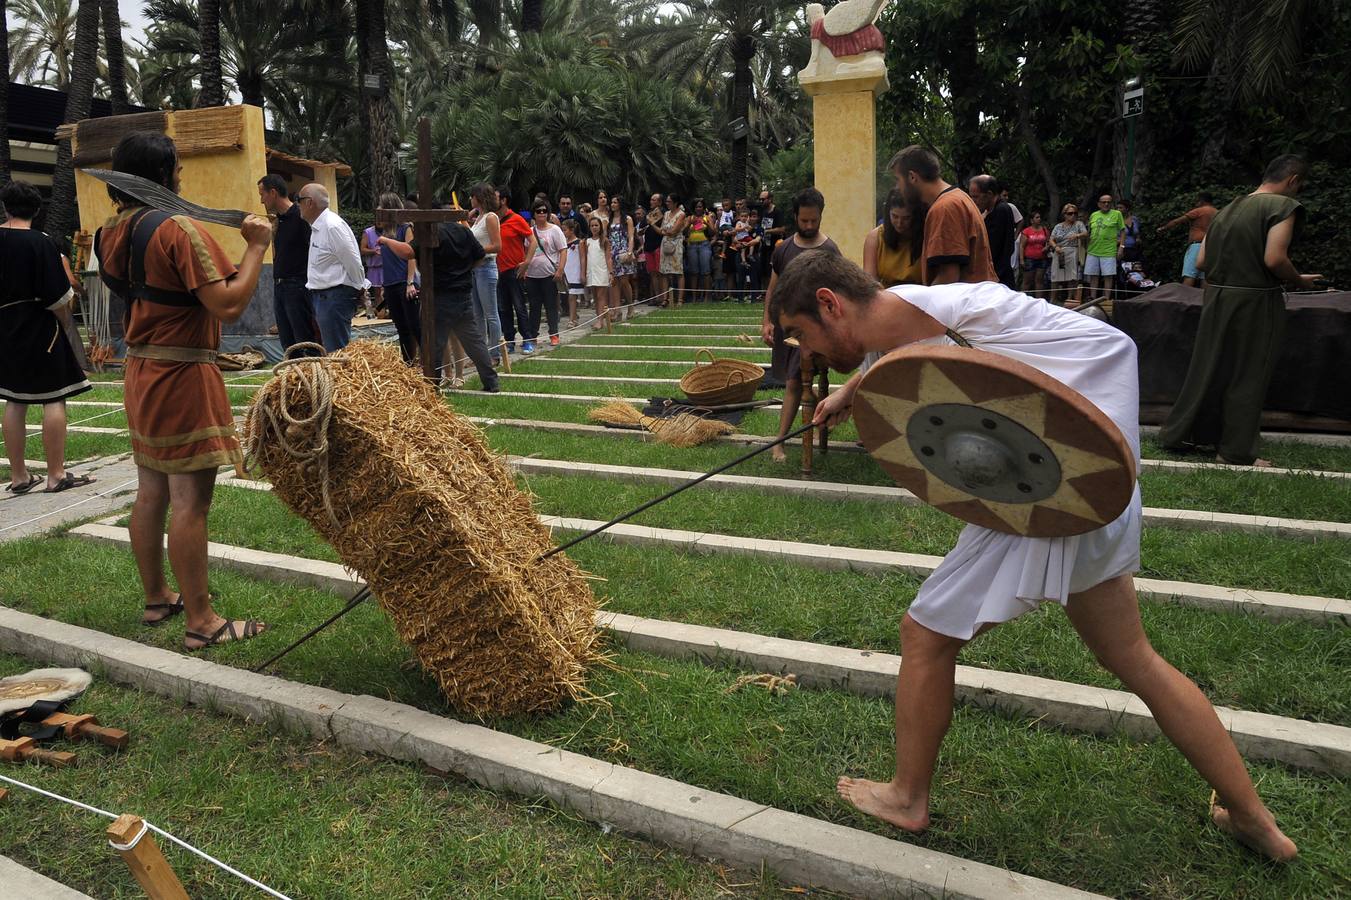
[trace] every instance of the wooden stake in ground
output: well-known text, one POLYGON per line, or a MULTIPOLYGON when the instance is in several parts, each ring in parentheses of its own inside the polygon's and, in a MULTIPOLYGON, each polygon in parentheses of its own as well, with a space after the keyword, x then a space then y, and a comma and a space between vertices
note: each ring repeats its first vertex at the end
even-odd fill
POLYGON ((436 363, 435 318, 435 284, 433 262, 435 249, 439 243, 439 224, 448 221, 465 221, 469 214, 462 209, 440 210, 433 207, 430 119, 423 117, 418 120, 418 154, 417 187, 420 209, 377 209, 375 215, 376 225, 396 225, 406 222, 413 223, 414 240, 417 250, 417 263, 422 282, 419 295, 422 338, 419 343, 423 375, 435 383, 440 381, 436 363))
POLYGON ((108 827, 106 833, 109 841, 119 853, 150 900, 189 900, 189 896, 157 845, 140 817, 130 814, 124 814, 108 827))

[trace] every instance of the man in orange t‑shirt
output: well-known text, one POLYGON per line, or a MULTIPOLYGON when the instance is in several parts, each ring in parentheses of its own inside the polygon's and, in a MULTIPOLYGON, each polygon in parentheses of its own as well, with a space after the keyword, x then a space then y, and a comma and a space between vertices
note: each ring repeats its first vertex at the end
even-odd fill
POLYGON ((1188 247, 1184 255, 1182 271, 1183 283, 1188 286, 1196 286, 1197 282, 1204 279, 1204 274, 1197 268, 1197 261, 1202 243, 1214 218, 1219 213, 1213 202, 1213 196, 1206 191, 1198 194, 1196 207, 1158 227, 1156 233, 1161 233, 1183 223, 1189 223, 1188 247))
POLYGON ((908 204, 913 208, 928 206, 924 224, 922 278, 925 285, 998 281, 992 260, 987 232, 981 212, 967 193, 944 181, 940 175, 940 161, 934 153, 916 144, 897 152, 889 165, 908 204))

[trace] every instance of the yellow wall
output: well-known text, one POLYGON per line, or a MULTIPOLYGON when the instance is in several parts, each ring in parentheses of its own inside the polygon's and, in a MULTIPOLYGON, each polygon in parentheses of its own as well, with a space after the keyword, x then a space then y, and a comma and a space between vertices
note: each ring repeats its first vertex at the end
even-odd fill
MULTIPOLYGON (((267 215, 258 198, 257 183, 266 173, 266 163, 262 109, 245 105, 240 107, 243 123, 241 149, 187 156, 182 159, 181 192, 183 197, 201 205, 215 208, 238 209, 262 215, 267 215)), ((91 234, 116 212, 103 183, 76 170, 76 183, 81 229, 91 234)), ((238 230, 207 224, 206 228, 232 258, 238 261, 243 255, 245 243, 238 230)), ((195 110, 169 112, 167 134, 173 138, 175 122, 194 115, 195 110)), ((78 154, 78 142, 71 148, 78 154)))
POLYGON ((802 81, 803 90, 813 97, 815 186, 826 199, 821 230, 836 242, 845 257, 861 265, 864 240, 877 220, 875 97, 888 86, 884 75, 875 77, 802 81))

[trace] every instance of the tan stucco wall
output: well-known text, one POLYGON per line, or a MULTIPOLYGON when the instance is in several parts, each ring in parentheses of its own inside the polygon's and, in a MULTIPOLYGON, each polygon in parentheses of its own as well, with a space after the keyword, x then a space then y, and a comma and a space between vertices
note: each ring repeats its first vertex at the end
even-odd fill
MULTIPOLYGON (((240 209, 262 215, 266 214, 258 199, 257 183, 266 173, 266 163, 262 109, 247 105, 241 107, 243 119, 240 149, 187 156, 182 159, 181 195, 200 205, 216 208, 240 209)), ((116 212, 104 184, 76 170, 76 184, 81 230, 92 233, 116 212)), ((205 225, 206 229, 214 236, 233 260, 241 258, 246 244, 237 230, 215 225, 205 225)), ((167 133, 173 138, 176 120, 191 116, 197 111, 188 110, 169 113, 167 133)), ((73 151, 78 153, 78 142, 74 141, 73 151)))

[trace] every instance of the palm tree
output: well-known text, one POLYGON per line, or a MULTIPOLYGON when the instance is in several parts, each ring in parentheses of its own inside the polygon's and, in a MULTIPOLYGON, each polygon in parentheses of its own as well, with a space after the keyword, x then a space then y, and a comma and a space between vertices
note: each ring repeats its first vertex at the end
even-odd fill
POLYGON ((0 66, 3 70, 4 83, 0 87, 0 187, 9 182, 11 165, 8 135, 8 110, 10 67, 6 0, 0 0, 0 66))
POLYGON ((11 59, 13 78, 65 91, 70 79, 70 68, 76 41, 76 14, 73 0, 16 0, 10 8, 19 24, 7 46, 11 59))
POLYGON ((126 71, 120 14, 118 0, 99 0, 105 44, 105 57, 107 61, 107 81, 112 115, 125 114, 129 109, 126 81, 126 71))
POLYGON ((200 36, 200 61, 199 66, 200 90, 198 96, 198 106, 203 107, 224 106, 225 98, 223 83, 220 32, 220 16, 221 0, 200 0, 198 7, 198 25, 200 36))
POLYGON ((1206 73, 1209 92, 1214 99, 1208 139, 1202 154, 1203 163, 1212 163, 1220 157, 1239 107, 1274 100, 1301 71, 1300 50, 1305 21, 1324 20, 1316 2, 1293 0, 1184 0, 1175 30, 1175 55, 1185 73, 1206 73))
POLYGON ((358 58, 358 89, 362 95, 365 125, 368 131, 370 146, 370 201, 373 208, 377 205, 379 194, 396 189, 398 137, 394 134, 393 115, 390 97, 391 82, 384 0, 356 0, 356 15, 358 58), (364 85, 365 74, 378 79, 378 86, 369 90, 364 85))
MULTIPOLYGON (((273 109, 301 83, 351 88, 349 69, 329 56, 328 43, 335 35, 340 48, 345 42, 346 23, 334 15, 310 9, 305 0, 226 0, 220 8, 222 77, 236 88, 244 103, 273 109), (274 27, 276 21, 295 21, 303 18, 307 21, 306 29, 274 27)), ((194 0, 153 0, 145 6, 147 15, 155 22, 148 35, 141 79, 143 92, 158 97, 193 97, 192 81, 202 75, 199 16, 194 0)))
MULTIPOLYGON (((730 74, 726 122, 744 118, 750 124, 753 102, 766 100, 763 89, 757 95, 754 64, 759 57, 764 72, 771 73, 800 68, 806 61, 810 46, 802 5, 798 0, 677 0, 684 14, 673 20, 661 16, 632 30, 630 39, 651 42, 654 69, 682 77, 693 72, 701 73, 704 85, 723 85, 730 74)), ((741 196, 747 187, 750 134, 731 140, 731 156, 726 188, 733 196, 741 196)))
MULTIPOLYGON (((63 123, 77 123, 89 116, 96 70, 99 27, 99 6, 94 1, 80 4, 77 15, 75 49, 63 123)), ((58 147, 51 198, 46 225, 47 234, 63 244, 72 231, 76 207, 75 187, 70 141, 60 141, 58 147)))
POLYGON ((522 33, 539 33, 543 30, 544 16, 544 0, 522 0, 520 29, 522 33))

